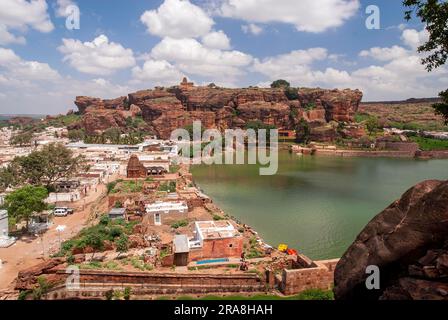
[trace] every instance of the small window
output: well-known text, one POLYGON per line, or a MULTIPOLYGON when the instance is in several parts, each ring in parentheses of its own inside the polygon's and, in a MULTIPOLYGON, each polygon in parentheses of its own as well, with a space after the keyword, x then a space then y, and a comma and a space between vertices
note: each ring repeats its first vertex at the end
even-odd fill
POLYGON ((233 244, 229 244, 229 247, 232 248, 233 248, 233 244))

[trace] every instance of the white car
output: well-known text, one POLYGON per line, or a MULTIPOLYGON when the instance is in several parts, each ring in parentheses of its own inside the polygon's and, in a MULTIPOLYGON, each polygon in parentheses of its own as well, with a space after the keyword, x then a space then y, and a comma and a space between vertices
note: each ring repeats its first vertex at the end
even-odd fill
POLYGON ((68 210, 65 208, 56 208, 53 212, 56 217, 66 217, 68 214, 68 210))

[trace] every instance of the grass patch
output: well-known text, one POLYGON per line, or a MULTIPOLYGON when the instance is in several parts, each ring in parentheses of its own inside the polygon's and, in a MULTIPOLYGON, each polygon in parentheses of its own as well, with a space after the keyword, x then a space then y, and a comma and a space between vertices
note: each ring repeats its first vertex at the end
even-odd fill
POLYGON ((170 226, 174 229, 178 229, 179 228, 188 226, 189 223, 188 220, 181 220, 177 221, 170 226))
POLYGON ((96 250, 100 251, 104 249, 104 242, 107 241, 114 242, 119 239, 131 234, 133 229, 137 222, 126 222, 122 219, 112 220, 107 217, 109 216, 103 216, 100 221, 100 223, 94 226, 83 229, 76 237, 62 243, 60 252, 55 256, 70 256, 75 249, 83 249, 87 247, 91 247, 96 250))
MULTIPOLYGON (((213 300, 242 301, 258 301, 281 300, 334 300, 334 296, 331 290, 326 291, 317 289, 312 289, 303 292, 297 295, 284 297, 279 296, 275 295, 264 295, 242 296, 238 295, 221 297, 212 295, 199 298, 195 298, 190 296, 180 296, 175 299, 178 300, 213 300)), ((170 297, 159 297, 158 300, 168 300, 170 297)))
POLYGON ((213 219, 214 221, 218 221, 225 220, 225 218, 219 215, 215 214, 213 214, 213 219))
POLYGON ((130 265, 136 269, 140 270, 141 271, 152 271, 154 268, 155 267, 151 264, 145 263, 145 261, 141 258, 135 257, 131 257, 133 258, 129 258, 121 260, 121 263, 124 265, 130 265))
POLYGON ((143 191, 143 182, 141 181, 117 181, 117 182, 110 192, 111 193, 117 193, 121 192, 126 193, 138 193, 143 191))
POLYGON ((429 138, 419 137, 411 137, 410 139, 414 142, 418 143, 421 150, 425 151, 444 150, 448 150, 448 140, 441 140, 429 138))
POLYGON ((170 181, 172 182, 168 182, 160 184, 158 191, 162 192, 166 192, 170 193, 171 192, 175 192, 176 190, 177 185, 175 181, 170 181))

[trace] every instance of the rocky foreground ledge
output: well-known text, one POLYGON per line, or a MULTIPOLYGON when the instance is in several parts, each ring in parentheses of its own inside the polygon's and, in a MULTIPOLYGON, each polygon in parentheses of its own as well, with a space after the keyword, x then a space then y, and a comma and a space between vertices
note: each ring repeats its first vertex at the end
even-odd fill
POLYGON ((289 130, 294 130, 302 119, 312 124, 312 127, 321 127, 333 121, 340 122, 352 122, 363 96, 362 92, 358 90, 290 89, 291 90, 254 88, 238 89, 226 89, 213 86, 203 87, 197 87, 189 83, 184 83, 178 86, 139 91, 122 97, 110 100, 88 97, 77 97, 75 103, 82 117, 81 121, 73 125, 71 129, 84 129, 91 134, 103 131, 111 127, 126 128, 126 119, 130 117, 141 116, 151 130, 161 138, 169 138, 172 131, 190 125, 196 120, 200 120, 204 128, 216 128, 222 130, 229 128, 244 128, 247 123, 253 121, 260 121, 266 124, 275 125, 278 129, 289 130))
POLYGON ((336 299, 349 300, 425 300, 448 300, 448 181, 436 181, 432 180, 420 183, 405 193, 400 200, 395 202, 372 220, 359 235, 355 241, 346 252, 335 269, 335 286, 334 290, 336 299), (379 266, 381 283, 379 290, 367 290, 365 283, 367 277, 366 268, 371 265, 379 266))

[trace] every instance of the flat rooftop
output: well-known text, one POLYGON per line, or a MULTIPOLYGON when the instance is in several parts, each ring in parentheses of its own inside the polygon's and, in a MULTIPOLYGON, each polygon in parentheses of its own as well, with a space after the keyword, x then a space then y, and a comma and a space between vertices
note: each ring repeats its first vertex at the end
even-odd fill
POLYGON ((239 232, 235 228, 231 222, 227 220, 223 220, 221 221, 200 221, 195 223, 196 227, 196 230, 199 234, 204 240, 211 239, 233 238, 234 237, 239 236, 239 232))

